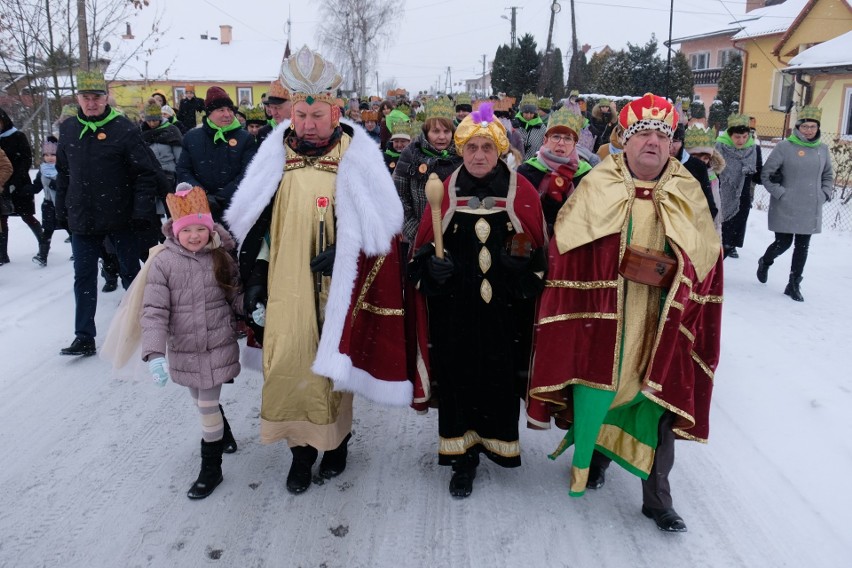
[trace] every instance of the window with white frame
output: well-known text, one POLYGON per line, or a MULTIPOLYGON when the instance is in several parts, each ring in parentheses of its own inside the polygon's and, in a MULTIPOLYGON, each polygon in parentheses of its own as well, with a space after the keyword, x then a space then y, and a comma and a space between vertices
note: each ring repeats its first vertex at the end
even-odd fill
POLYGON ((237 106, 253 106, 252 89, 249 87, 237 87, 237 106))
POLYGON ((185 95, 185 87, 175 87, 173 90, 173 99, 175 102, 175 111, 179 107, 180 103, 183 99, 185 95))
POLYGON ((725 67, 738 52, 738 50, 734 49, 725 49, 719 51, 717 55, 717 67, 721 68, 725 67))
POLYGON ((852 141, 852 87, 846 87, 842 109, 842 124, 841 137, 845 140, 852 141))
POLYGON ((790 74, 786 74, 776 70, 774 73, 773 82, 772 97, 770 105, 773 110, 786 112, 792 103, 794 91, 794 77, 790 74))
POLYGON ((693 70, 698 70, 705 69, 709 68, 709 62, 710 56, 709 52, 700 52, 691 54, 690 55, 689 59, 690 63, 690 68, 693 70))

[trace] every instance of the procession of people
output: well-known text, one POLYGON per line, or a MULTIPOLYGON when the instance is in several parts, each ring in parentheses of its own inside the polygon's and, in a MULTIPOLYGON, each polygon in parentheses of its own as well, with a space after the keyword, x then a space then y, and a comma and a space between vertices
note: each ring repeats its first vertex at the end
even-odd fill
MULTIPOLYGON (((34 218, 33 191, 24 176, 33 159, 28 143, 0 109, 0 146, 14 168, 0 195, 0 265, 7 265, 8 215, 20 215, 39 241, 35 264, 45 267, 54 229, 68 230, 74 255, 75 337, 62 356, 89 356, 96 353, 97 266, 105 244, 113 250, 126 294, 121 319, 106 335, 112 365, 140 364, 118 355, 138 347, 155 383, 187 386, 201 425, 201 471, 186 495, 205 499, 223 482, 222 453, 238 452, 234 435, 251 436, 239 424, 229 424, 219 403, 222 388, 248 366, 262 373, 259 441, 285 445, 286 489, 295 496, 345 472, 353 432, 354 396, 423 413, 437 409, 436 460, 449 468, 449 494, 458 500, 472 496, 481 456, 501 467, 521 467, 520 420, 523 409, 528 428, 566 430, 552 458, 572 449, 566 492, 575 497, 603 488, 612 461, 642 480, 642 513, 664 532, 684 532, 687 522, 676 512, 669 475, 675 464, 675 440, 707 442, 714 380, 720 354, 724 259, 742 247, 753 182, 762 183, 772 196, 768 221, 776 237, 759 261, 757 279, 764 284, 778 256, 795 245, 786 294, 798 302, 810 237, 821 230, 822 205, 831 195, 833 176, 816 107, 801 109, 792 135, 773 150, 764 166, 746 115, 733 115, 722 133, 687 121, 674 103, 652 92, 621 105, 601 97, 586 115, 577 102, 579 92, 559 102, 527 92, 521 98, 448 96, 342 101, 338 89, 343 79, 325 55, 304 47, 284 59, 262 107, 239 109, 225 89, 213 85, 201 97, 190 84, 176 114, 161 92, 152 93, 136 123, 111 103, 103 74, 84 71, 78 79, 77 110, 42 147, 36 188, 45 190, 42 224, 34 218)), ((523 467, 539 467, 527 455, 523 467)))

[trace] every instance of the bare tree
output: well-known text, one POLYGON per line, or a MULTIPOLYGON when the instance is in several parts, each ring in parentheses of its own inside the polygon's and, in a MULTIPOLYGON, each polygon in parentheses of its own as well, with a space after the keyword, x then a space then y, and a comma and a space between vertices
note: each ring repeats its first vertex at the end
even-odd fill
POLYGON ((375 66, 377 54, 391 43, 396 30, 395 24, 401 17, 404 11, 404 1, 384 0, 331 0, 323 3, 320 9, 321 20, 326 23, 318 30, 317 38, 323 49, 328 49, 331 56, 339 66, 343 75, 351 81, 352 89, 360 94, 366 94, 370 69, 375 66))

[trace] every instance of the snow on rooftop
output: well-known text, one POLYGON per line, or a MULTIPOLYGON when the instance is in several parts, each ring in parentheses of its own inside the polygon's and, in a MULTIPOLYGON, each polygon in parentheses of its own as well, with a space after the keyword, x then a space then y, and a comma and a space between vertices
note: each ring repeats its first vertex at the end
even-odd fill
POLYGON ((845 65, 852 65, 852 30, 842 35, 809 48, 795 56, 790 60, 788 69, 806 69, 821 68, 845 65))
POLYGON ((213 82, 217 81, 240 82, 271 81, 277 77, 285 47, 284 41, 266 40, 234 40, 224 45, 217 39, 161 39, 156 45, 140 48, 139 42, 123 40, 112 56, 112 61, 106 72, 107 78, 111 81, 165 80, 195 82, 213 82))
POLYGON ((733 23, 741 24, 744 28, 732 37, 734 41, 749 38, 754 38, 784 32, 790 27, 809 0, 786 0, 784 3, 751 11, 741 20, 733 23))

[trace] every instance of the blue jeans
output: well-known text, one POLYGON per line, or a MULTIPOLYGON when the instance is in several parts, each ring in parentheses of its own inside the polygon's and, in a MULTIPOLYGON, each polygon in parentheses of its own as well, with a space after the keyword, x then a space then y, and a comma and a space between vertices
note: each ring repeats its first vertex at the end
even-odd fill
MULTIPOLYGON (((98 265, 102 244, 106 235, 85 235, 74 233, 72 237, 72 253, 74 257, 74 290, 76 306, 75 321, 75 336, 81 339, 92 339, 96 337, 95 317, 97 305, 98 265)), ((131 231, 109 233, 119 261, 119 272, 125 291, 140 270, 137 240, 135 233, 131 231)))

